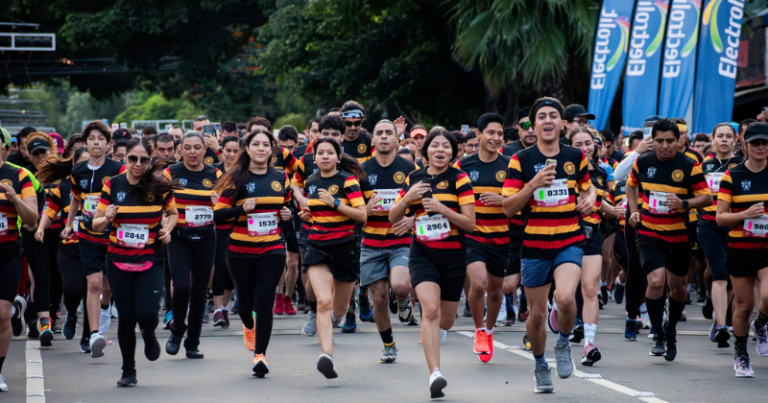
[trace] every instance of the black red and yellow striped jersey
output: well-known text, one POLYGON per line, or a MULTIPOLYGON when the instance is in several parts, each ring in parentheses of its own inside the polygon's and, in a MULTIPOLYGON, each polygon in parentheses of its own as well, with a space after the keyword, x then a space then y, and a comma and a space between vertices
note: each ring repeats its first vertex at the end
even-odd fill
POLYGON ((301 145, 303 146, 299 146, 295 147, 291 153, 297 160, 301 158, 305 153, 310 152, 311 152, 309 145, 301 145), (307 150, 309 149, 310 151, 307 150))
MULTIPOLYGON (((610 193, 612 204, 615 206, 623 206, 625 212, 626 214, 627 209, 626 200, 626 179, 615 184, 614 188, 610 193)), ((626 215, 622 213, 618 218, 619 229, 623 232, 625 225, 626 215)))
POLYGON ((455 167, 465 172, 469 177, 474 193, 475 214, 476 220, 474 231, 466 234, 466 240, 489 245, 510 245, 510 221, 503 211, 503 206, 486 205, 481 199, 483 193, 491 193, 501 195, 506 177, 510 158, 503 155, 498 155, 493 162, 484 162, 479 159, 479 152, 458 160, 455 167))
POLYGON ((313 174, 319 172, 319 168, 317 167, 313 152, 307 151, 298 161, 297 167, 293 179, 293 184, 298 186, 304 188, 306 180, 313 174))
POLYGON ((256 174, 249 171, 249 180, 238 189, 224 190, 214 208, 216 214, 217 227, 221 223, 234 218, 234 224, 229 238, 227 256, 236 257, 270 254, 285 254, 285 243, 280 223, 280 210, 290 202, 289 183, 288 175, 284 171, 270 166, 264 174, 256 174), (249 199, 256 198, 256 204, 253 210, 246 213, 242 206, 249 199))
POLYGON ((726 256, 752 256, 759 252, 765 253, 768 249, 768 189, 768 182, 765 170, 755 173, 750 170, 742 163, 726 171, 722 178, 717 196, 720 201, 730 203, 730 211, 735 214, 746 210, 756 203, 764 202, 764 212, 761 218, 744 221, 731 227, 727 239, 726 256))
POLYGON ((88 160, 79 163, 74 166, 70 177, 73 195, 81 201, 81 206, 80 208, 83 218, 80 222, 79 237, 80 241, 84 243, 105 246, 109 243, 109 234, 106 232, 94 232, 91 225, 92 219, 95 215, 103 185, 112 177, 116 176, 125 171, 124 164, 107 158, 102 166, 95 170, 90 169, 88 160))
POLYGON ((607 178, 607 172, 597 165, 593 170, 589 170, 590 180, 596 191, 596 198, 595 205, 591 214, 583 217, 584 222, 593 225, 599 225, 601 218, 601 216, 599 212, 603 199, 607 199, 610 203, 610 198, 606 197, 608 192, 607 189, 608 185, 607 178))
POLYGON ((703 173, 710 189, 713 195, 713 204, 702 209, 701 214, 698 220, 699 225, 705 226, 711 229, 726 231, 729 229, 725 227, 721 227, 716 224, 717 198, 717 194, 719 189, 721 180, 727 170, 735 167, 743 162, 743 158, 735 156, 729 159, 723 160, 718 159, 710 154, 708 156, 701 165, 703 173))
POLYGON ((367 175, 367 180, 362 185, 365 199, 369 200, 377 195, 383 198, 376 211, 369 214, 363 229, 362 246, 377 249, 409 246, 411 242, 411 234, 407 233, 399 236, 395 234, 389 219, 389 211, 409 173, 416 169, 413 163, 396 155, 391 164, 383 168, 374 157, 361 164, 367 175))
POLYGON ((547 160, 556 160, 556 175, 552 185, 545 188, 534 189, 533 195, 528 201, 522 238, 521 257, 535 259, 551 259, 560 252, 584 240, 584 236, 580 223, 580 215, 575 208, 577 190, 586 191, 591 185, 588 167, 588 161, 580 149, 560 144, 560 153, 553 157, 547 157, 540 152, 538 147, 531 147, 517 153, 511 158, 502 195, 506 197, 516 194, 544 168, 547 160))
POLYGON ((111 205, 117 205, 118 209, 111 226, 107 251, 106 260, 123 263, 141 263, 151 261, 165 261, 165 255, 160 247, 161 242, 157 238, 164 212, 168 213, 176 206, 172 191, 162 195, 154 193, 145 193, 136 186, 129 183, 126 174, 121 174, 110 178, 104 183, 98 204, 97 209, 104 212, 111 205))
MULTIPOLYGON (((217 231, 227 232, 231 230, 232 226, 233 226, 234 220, 232 220, 225 223, 216 223, 215 227, 217 231)), ((227 173, 225 166, 225 164, 222 160, 222 162, 212 165, 212 166, 216 168, 220 171, 222 176, 227 173)))
POLYGON ((355 236, 357 223, 333 207, 329 206, 319 199, 319 189, 326 189, 334 198, 339 200, 341 204, 357 208, 365 205, 362 191, 358 180, 352 175, 344 171, 340 171, 331 177, 323 178, 319 172, 310 176, 305 183, 305 191, 308 201, 308 206, 312 216, 309 232, 309 239, 313 244, 321 246, 329 246, 343 243, 355 236))
MULTIPOLYGON (((15 205, 7 199, 4 192, 0 191, 0 252, 4 253, 4 256, 12 256, 7 254, 20 246, 20 241, 18 225, 18 215, 15 205)), ((11 187, 19 198, 23 199, 37 196, 32 182, 27 171, 19 168, 13 167, 7 163, 3 163, 0 167, 0 184, 11 187)))
MULTIPOLYGON (((47 193, 46 198, 46 209, 44 213, 55 223, 59 224, 58 229, 67 224, 67 221, 70 208, 70 204, 72 197, 70 177, 55 182, 54 185, 47 193)), ((73 233, 69 240, 62 238, 62 245, 78 244, 79 227, 73 226, 73 233)), ((78 212, 76 217, 80 217, 82 213, 78 212)), ((53 227, 52 223, 49 228, 53 227)))
POLYGON ((670 195, 674 195, 683 200, 698 196, 711 194, 700 166, 696 161, 679 152, 671 159, 667 161, 660 161, 654 152, 648 152, 639 157, 635 163, 627 180, 627 185, 633 187, 639 187, 641 191, 642 205, 640 209, 641 219, 641 224, 637 232, 640 239, 661 241, 669 243, 689 242, 687 227, 689 212, 685 209, 674 210, 667 207, 667 199, 670 195))
POLYGON ((298 160, 290 151, 279 145, 276 151, 276 155, 271 165, 277 168, 286 172, 290 177, 296 171, 298 164, 298 160))
POLYGON ((684 155, 692 159, 701 165, 703 163, 704 159, 699 152, 693 149, 694 148, 687 147, 684 153, 684 155))
POLYGON ((213 214, 213 205, 211 197, 215 182, 222 176, 221 172, 213 166, 203 164, 201 171, 191 171, 181 162, 170 166, 163 173, 167 179, 176 181, 183 188, 174 191, 174 196, 178 213, 177 227, 187 232, 204 232, 211 229, 214 223, 213 214))
POLYGON ((353 141, 349 141, 343 138, 341 145, 342 153, 349 155, 356 159, 361 163, 366 161, 371 158, 373 154, 372 137, 364 133, 360 132, 357 138, 353 141))
POLYGON ((507 144, 502 147, 501 152, 504 156, 510 157, 516 153, 525 149, 525 147, 522 142, 522 140, 517 140, 513 142, 508 144, 507 144))
MULTIPOLYGON (((453 167, 448 167, 444 172, 434 177, 427 173, 427 169, 420 169, 410 173, 396 200, 397 204, 412 187, 420 182, 429 183, 431 188, 432 197, 436 199, 455 212, 460 213, 463 205, 474 205, 475 201, 474 192, 468 175, 463 171, 453 167)), ((415 228, 416 234, 416 242, 428 248, 439 250, 455 250, 462 249, 465 245, 464 235, 452 222, 448 222, 448 228, 442 228, 448 236, 438 240, 426 240, 420 221, 430 218, 423 206, 421 197, 410 202, 406 214, 413 214, 416 218, 415 228)), ((442 218, 447 221, 442 215, 436 215, 431 218, 442 218)))
MULTIPOLYGON (((45 202, 41 215, 48 215, 52 222, 46 231, 57 231, 62 229, 66 218, 63 215, 69 212, 69 205, 65 206, 65 211, 63 214, 59 209, 52 217, 46 213, 53 197, 61 197, 61 191, 60 187, 62 180, 60 179, 48 185, 43 186, 45 197, 45 202)), ((65 191, 71 194, 71 183, 68 178, 63 179, 68 182, 65 191)), ((69 194, 67 200, 71 200, 69 194)))

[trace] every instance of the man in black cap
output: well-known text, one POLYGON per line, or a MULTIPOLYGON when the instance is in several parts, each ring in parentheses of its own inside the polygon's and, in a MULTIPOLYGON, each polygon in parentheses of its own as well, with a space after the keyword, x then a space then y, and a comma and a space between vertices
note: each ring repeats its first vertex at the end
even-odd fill
POLYGON ((578 104, 571 104, 566 107, 564 111, 565 127, 564 133, 562 133, 560 141, 567 145, 570 145, 567 139, 569 133, 581 127, 585 127, 589 120, 595 120, 595 115, 588 113, 582 105, 578 104))
POLYGON ((533 124, 530 120, 529 115, 531 109, 530 105, 522 108, 518 111, 516 125, 520 139, 502 147, 502 154, 510 157, 519 151, 529 147, 535 144, 537 140, 537 138, 533 128, 533 124))

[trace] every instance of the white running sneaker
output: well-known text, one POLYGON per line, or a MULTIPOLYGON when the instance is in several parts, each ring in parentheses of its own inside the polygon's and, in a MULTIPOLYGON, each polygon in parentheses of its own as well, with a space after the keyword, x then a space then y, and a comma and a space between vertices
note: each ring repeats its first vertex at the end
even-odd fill
POLYGON ((98 358, 104 356, 104 349, 106 346, 106 339, 100 334, 96 334, 91 336, 90 340, 91 356, 93 358, 98 358))
POLYGON ((447 336, 447 331, 442 329, 440 329, 440 344, 442 345, 445 340, 447 336))
POLYGON ((500 323, 506 320, 507 314, 506 302, 506 298, 507 297, 503 296, 500 310, 496 320, 497 323, 500 323))
POLYGON ((99 327, 99 333, 104 335, 108 331, 111 324, 111 313, 109 308, 100 310, 99 327))
POLYGON ((429 386, 430 388, 431 398, 440 398, 445 396, 443 390, 447 385, 447 381, 441 373, 438 368, 435 368, 433 372, 430 376, 429 386))
POLYGON ((8 386, 2 374, 0 374, 0 392, 7 392, 8 390, 8 386))

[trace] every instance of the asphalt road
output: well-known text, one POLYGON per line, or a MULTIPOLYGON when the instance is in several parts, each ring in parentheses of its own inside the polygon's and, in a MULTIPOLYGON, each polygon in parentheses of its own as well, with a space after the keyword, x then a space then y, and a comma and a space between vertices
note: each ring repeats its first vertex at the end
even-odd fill
MULTIPOLYGON (((36 362, 26 363, 38 350, 36 340, 29 343, 26 338, 14 338, 3 372, 11 391, 0 394, 0 402, 44 401, 39 396, 27 397, 27 393, 44 383, 44 400, 50 403, 101 402, 314 402, 363 401, 370 402, 429 401, 428 371, 419 340, 418 327, 405 327, 393 317, 395 338, 399 352, 396 364, 379 363, 382 344, 373 323, 358 323, 357 334, 335 334, 335 357, 340 378, 328 381, 316 371, 315 363, 320 351, 317 339, 300 335, 304 314, 294 316, 276 316, 273 335, 267 356, 271 373, 260 380, 251 375, 251 353, 243 346, 241 324, 236 317, 230 329, 214 329, 210 324, 204 325, 200 349, 207 355, 204 360, 188 360, 181 354, 172 358, 164 353, 157 362, 148 362, 143 356, 143 341, 137 343, 138 386, 134 388, 116 388, 115 383, 120 377, 121 360, 116 338, 117 323, 114 319, 107 337, 115 344, 107 346, 105 358, 93 359, 79 352, 79 337, 68 342, 58 334, 53 347, 40 349, 44 376, 42 380, 34 377, 36 362)), ((481 364, 472 351, 472 319, 460 317, 441 348, 441 370, 448 380, 445 401, 474 401, 497 402, 521 399, 526 401, 593 402, 765 402, 768 389, 768 359, 756 356, 752 340, 749 347, 756 378, 739 380, 733 376, 733 348, 719 349, 706 336, 710 322, 702 317, 700 306, 695 304, 687 307, 688 321, 679 324, 679 355, 673 363, 648 355, 651 345, 645 330, 635 343, 623 340, 623 308, 612 301, 601 314, 596 341, 604 358, 592 368, 579 365, 582 347, 574 346, 573 351, 578 370, 576 376, 563 380, 557 378, 553 367, 555 393, 551 395, 533 394, 533 364, 530 354, 520 349, 525 324, 497 328, 495 333, 496 351, 491 363, 481 364)), ((549 334, 547 358, 554 358, 552 347, 555 337, 549 334)), ((169 332, 158 330, 163 347, 169 332)))

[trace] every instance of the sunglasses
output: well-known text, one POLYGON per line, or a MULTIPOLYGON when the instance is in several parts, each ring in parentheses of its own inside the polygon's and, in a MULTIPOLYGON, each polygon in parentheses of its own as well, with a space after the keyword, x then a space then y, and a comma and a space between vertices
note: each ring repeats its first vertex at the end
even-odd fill
POLYGON ((147 165, 150 163, 151 159, 150 157, 140 157, 133 155, 129 155, 127 158, 128 163, 133 164, 140 162, 141 165, 147 165))
POLYGON ((346 128, 347 127, 357 127, 362 125, 362 120, 358 120, 356 121, 345 121, 346 128))
POLYGON ((524 130, 528 130, 532 127, 533 123, 534 122, 528 121, 517 124, 519 127, 524 130))

